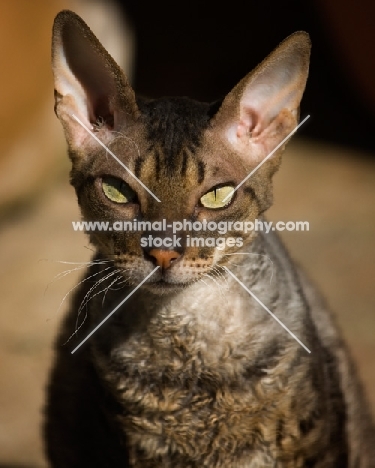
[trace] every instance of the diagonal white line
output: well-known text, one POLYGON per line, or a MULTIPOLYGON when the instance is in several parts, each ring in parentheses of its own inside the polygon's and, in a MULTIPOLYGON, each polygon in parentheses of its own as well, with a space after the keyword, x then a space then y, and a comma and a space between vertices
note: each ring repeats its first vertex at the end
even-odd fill
POLYGON ((271 312, 254 294, 226 267, 224 266, 223 268, 245 289, 269 314, 300 344, 308 353, 311 353, 311 351, 297 338, 295 334, 288 329, 280 320, 280 319, 271 312))
POLYGON ((92 330, 89 334, 71 353, 72 354, 84 343, 110 318, 135 292, 150 278, 159 267, 160 266, 156 266, 153 271, 143 279, 141 283, 136 286, 115 308, 92 330))
POLYGON ((74 114, 71 114, 74 119, 97 141, 122 167, 145 189, 153 198, 159 202, 161 202, 151 190, 138 178, 135 175, 104 143, 99 140, 95 134, 74 114))
POLYGON ((261 166, 284 144, 308 119, 311 115, 307 115, 285 138, 269 153, 267 157, 260 162, 229 194, 223 199, 223 202, 225 202, 231 197, 232 197, 234 192, 238 190, 261 166))

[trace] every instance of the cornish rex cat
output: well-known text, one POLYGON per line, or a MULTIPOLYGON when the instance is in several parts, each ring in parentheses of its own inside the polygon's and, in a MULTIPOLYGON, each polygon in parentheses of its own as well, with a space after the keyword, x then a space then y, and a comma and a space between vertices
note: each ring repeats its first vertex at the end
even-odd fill
POLYGON ((298 111, 308 73, 310 42, 305 32, 294 33, 220 101, 210 104, 182 98, 143 99, 136 97, 123 73, 84 22, 73 13, 65 10, 56 17, 53 33, 53 64, 57 114, 65 130, 72 166, 71 178, 85 221, 107 222, 108 230, 91 230, 88 235, 97 252, 75 296, 57 342, 56 359, 49 384, 45 431, 48 457, 52 467, 221 468, 313 467, 318 468, 375 468, 375 444, 374 429, 353 366, 331 316, 305 276, 295 269, 277 235, 244 228, 262 217, 272 202, 272 177, 279 167, 284 140, 297 127, 298 111))

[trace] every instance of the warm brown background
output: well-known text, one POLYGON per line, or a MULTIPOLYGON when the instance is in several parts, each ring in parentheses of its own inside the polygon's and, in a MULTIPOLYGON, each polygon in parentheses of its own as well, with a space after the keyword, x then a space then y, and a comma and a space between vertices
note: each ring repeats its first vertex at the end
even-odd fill
MULTIPOLYGON (((52 110, 52 85, 49 64, 50 32, 53 17, 59 9, 69 7, 92 16, 95 2, 91 0, 88 12, 82 0, 69 1, 19 0, 15 2, 3 2, 0 18, 0 130, 0 292, 1 302, 0 325, 0 466, 44 466, 40 433, 44 388, 51 359, 51 344, 68 301, 60 304, 66 294, 76 283, 79 272, 74 272, 59 280, 52 279, 65 270, 79 266, 63 264, 58 261, 84 262, 91 256, 85 236, 72 232, 71 221, 79 218, 73 191, 68 184, 68 164, 61 130, 52 110)), ((369 41, 374 41, 374 32, 368 26, 372 5, 362 1, 362 8, 351 12, 349 3, 331 1, 329 7, 323 7, 323 1, 315 4, 317 22, 311 26, 318 44, 320 28, 332 55, 325 59, 326 68, 315 58, 316 67, 311 82, 312 93, 303 106, 313 116, 288 148, 275 184, 275 205, 269 216, 276 220, 306 220, 310 222, 310 232, 283 233, 284 238, 294 256, 309 272, 326 296, 336 314, 351 348, 372 404, 375 409, 375 367, 372 360, 375 355, 375 163, 372 136, 374 105, 371 85, 375 80, 372 74, 374 60, 368 54, 369 41), (340 102, 340 118, 335 122, 333 116, 336 102, 340 102), (343 96, 339 85, 343 81, 349 84, 343 96), (340 64, 341 74, 335 75, 335 64, 340 64), (324 126, 325 138, 316 138, 324 126), (334 126, 334 136, 327 138, 334 126), (322 81, 329 83, 321 88, 322 81)), ((178 58, 161 62, 158 87, 142 59, 136 64, 135 87, 150 94, 163 94, 168 79, 176 93, 198 95, 208 93, 204 77, 217 72, 205 54, 208 65, 205 72, 196 51, 196 64, 187 62, 189 40, 178 58), (190 70, 190 79, 182 80, 181 65, 190 70), (141 80, 139 73, 143 70, 145 75, 141 80), (192 90, 185 87, 194 82, 192 90)), ((253 17, 258 7, 253 4, 252 29, 262 26, 266 33, 258 32, 259 44, 268 41, 267 37, 288 34, 272 23, 270 18, 253 17)), ((278 42, 273 43, 260 57, 256 57, 257 44, 253 39, 250 44, 255 53, 251 55, 247 44, 237 43, 237 49, 246 51, 247 71, 278 42)), ((129 1, 129 14, 138 25, 139 53, 148 54, 135 2, 129 1)), ((297 21, 299 16, 305 21, 305 11, 293 11, 285 21, 289 28, 311 30, 297 21), (289 24, 291 16, 298 22, 294 25, 289 24)), ((155 55, 168 57, 168 42, 157 51, 158 37, 154 36, 155 55)), ((218 32, 234 38, 227 23, 226 29, 217 24, 218 32)), ((171 27, 169 48, 177 47, 171 27)), ((222 75, 228 76, 229 66, 225 64, 225 53, 222 75)), ((240 15, 245 16, 240 4, 236 4, 240 15)), ((235 75, 225 78, 235 84, 235 75)), ((152 23, 147 30, 152 34, 152 23)), ((207 42, 201 42, 202 51, 207 42)))

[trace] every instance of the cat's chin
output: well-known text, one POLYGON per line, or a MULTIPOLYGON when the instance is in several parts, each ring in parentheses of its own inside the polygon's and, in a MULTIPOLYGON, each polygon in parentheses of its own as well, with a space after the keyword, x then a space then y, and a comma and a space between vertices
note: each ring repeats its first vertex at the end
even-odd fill
POLYGON ((184 283, 171 283, 164 280, 160 280, 155 282, 149 283, 144 283, 143 288, 154 294, 161 295, 172 294, 177 293, 188 286, 188 284, 184 283))

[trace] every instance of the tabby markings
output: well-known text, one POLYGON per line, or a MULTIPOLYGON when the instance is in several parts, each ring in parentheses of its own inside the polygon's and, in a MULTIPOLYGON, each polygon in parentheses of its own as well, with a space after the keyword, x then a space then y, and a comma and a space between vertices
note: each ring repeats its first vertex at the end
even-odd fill
POLYGON ((157 198, 155 194, 132 172, 102 141, 97 138, 97 137, 75 114, 71 114, 72 117, 91 135, 109 154, 139 183, 156 201, 161 202, 161 200, 157 198))
MULTIPOLYGON (((148 187, 144 185, 142 181, 134 174, 127 167, 104 143, 99 140, 93 132, 86 126, 81 121, 75 114, 71 114, 73 118, 126 170, 150 195, 159 202, 160 201, 148 187)), ((308 115, 274 148, 274 150, 269 153, 267 157, 258 164, 224 199, 223 202, 227 201, 239 187, 243 185, 273 154, 306 122, 310 115, 308 115)), ((159 267, 158 265, 142 282, 111 311, 71 353, 72 354, 98 330, 137 290, 150 278, 159 267)), ((283 328, 309 353, 311 352, 265 305, 226 267, 224 265, 224 269, 250 294, 283 328)), ((200 166, 201 172, 204 169, 200 166)))

